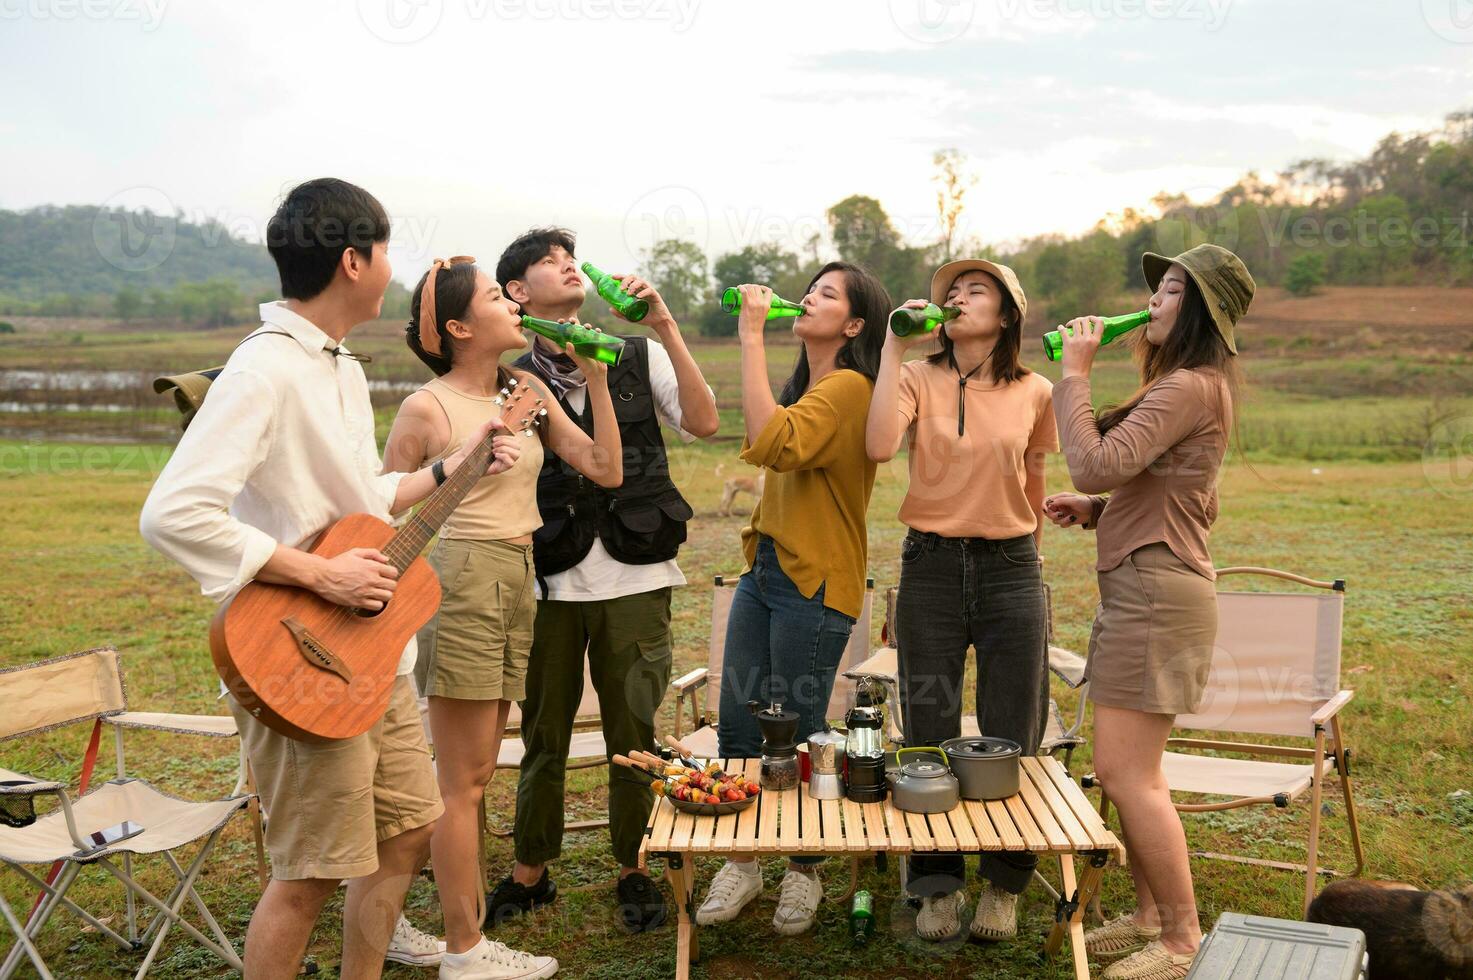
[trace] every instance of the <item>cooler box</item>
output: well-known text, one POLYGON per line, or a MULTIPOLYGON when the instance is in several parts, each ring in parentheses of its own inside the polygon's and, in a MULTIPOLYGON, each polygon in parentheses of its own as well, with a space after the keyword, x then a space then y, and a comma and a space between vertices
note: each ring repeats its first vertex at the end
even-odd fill
POLYGON ((1223 912, 1212 931, 1205 938, 1186 980, 1361 980, 1366 974, 1367 964, 1365 936, 1359 929, 1223 912))

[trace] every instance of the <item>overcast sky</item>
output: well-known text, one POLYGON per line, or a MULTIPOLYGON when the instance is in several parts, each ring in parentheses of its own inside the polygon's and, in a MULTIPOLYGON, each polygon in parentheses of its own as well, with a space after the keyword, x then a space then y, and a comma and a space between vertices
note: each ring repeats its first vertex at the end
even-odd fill
POLYGON ((1269 174, 1298 158, 1362 156, 1387 131, 1436 127, 1447 112, 1473 106, 1473 0, 326 0, 0 0, 0 207, 107 202, 211 216, 254 239, 285 187, 311 176, 338 175, 370 188, 397 218, 393 252, 399 278, 413 281, 433 256, 469 252, 490 263, 509 239, 532 224, 563 223, 580 232, 580 255, 618 272, 657 237, 690 237, 711 255, 768 238, 796 247, 824 226, 824 209, 852 192, 876 196, 913 242, 936 238, 932 152, 957 146, 977 176, 964 231, 990 243, 1048 231, 1081 232, 1107 211, 1146 204, 1162 189, 1201 197, 1253 168, 1269 174))

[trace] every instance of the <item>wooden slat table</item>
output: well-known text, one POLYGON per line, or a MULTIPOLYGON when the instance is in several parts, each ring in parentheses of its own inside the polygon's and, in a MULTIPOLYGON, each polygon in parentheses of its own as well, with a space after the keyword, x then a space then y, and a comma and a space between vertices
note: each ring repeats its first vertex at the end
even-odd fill
MULTIPOLYGON (((664 858, 667 876, 675 892, 678 915, 677 978, 686 978, 699 950, 694 921, 694 858, 741 853, 847 857, 857 864, 858 854, 881 852, 904 854, 931 852, 1029 851, 1058 858, 1062 887, 1054 926, 1045 944, 1046 955, 1055 955, 1068 934, 1077 979, 1090 977, 1083 942, 1083 912, 1099 888, 1108 859, 1124 855, 1122 845, 1057 759, 1023 758, 1020 793, 1003 801, 963 801, 947 814, 918 815, 897 811, 888 799, 880 804, 856 804, 850 801, 814 801, 804 789, 761 794, 756 803, 737 814, 718 817, 696 817, 678 812, 668 800, 660 799, 652 811, 640 855, 664 858), (1087 860, 1082 872, 1076 876, 1075 858, 1087 860)), ((728 772, 758 773, 757 759, 715 760, 728 772)))

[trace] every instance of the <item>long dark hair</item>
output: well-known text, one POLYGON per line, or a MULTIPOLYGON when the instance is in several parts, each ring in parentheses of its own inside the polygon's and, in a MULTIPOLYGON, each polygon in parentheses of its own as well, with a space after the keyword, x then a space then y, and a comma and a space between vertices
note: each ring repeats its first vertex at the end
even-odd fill
MULTIPOLYGON (((836 356, 836 367, 856 370, 872 381, 877 377, 888 316, 892 303, 889 293, 877 277, 862 266, 835 260, 823 266, 813 277, 804 293, 810 292, 825 274, 835 271, 843 272, 845 281, 845 294, 849 303, 851 317, 860 317, 864 325, 858 335, 849 338, 836 356)), ((791 406, 808 390, 810 379, 810 371, 805 347, 801 345, 793 371, 783 386, 778 401, 783 406, 791 406)))
MULTIPOLYGON (((451 320, 464 318, 468 312, 476 292, 478 268, 473 262, 440 267, 436 275, 434 300, 436 329, 440 342, 440 354, 432 354, 424 349, 420 340, 420 311, 428 270, 412 290, 409 320, 406 326, 406 342, 412 352, 438 376, 443 376, 452 368, 455 342, 445 326, 451 320)), ((509 376, 504 366, 498 365, 498 384, 504 385, 509 376)))
MULTIPOLYGON (((1020 358, 1023 317, 1010 291, 992 274, 981 270, 992 281, 998 292, 1001 300, 1000 310, 1004 322, 1003 329, 989 356, 992 378, 995 383, 1011 383, 1030 373, 1029 369, 1023 366, 1020 358)), ((958 370, 954 354, 954 344, 943 324, 938 330, 941 349, 927 357, 928 363, 949 365, 953 370, 958 370)))
POLYGON ((1143 329, 1132 338, 1133 353, 1141 375, 1141 385, 1124 403, 1104 409, 1099 415, 1098 426, 1102 434, 1121 423, 1139 403, 1149 389, 1159 380, 1174 370, 1206 368, 1216 372, 1226 387, 1232 401, 1234 429, 1236 430, 1237 397, 1241 384, 1241 373, 1235 358, 1216 329, 1196 281, 1187 276, 1175 324, 1162 345, 1158 346, 1148 343, 1143 329))

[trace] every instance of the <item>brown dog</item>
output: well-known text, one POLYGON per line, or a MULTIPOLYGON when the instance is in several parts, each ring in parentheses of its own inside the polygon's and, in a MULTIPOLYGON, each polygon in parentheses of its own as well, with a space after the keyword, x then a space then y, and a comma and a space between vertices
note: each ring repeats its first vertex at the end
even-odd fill
POLYGON ((1312 901, 1307 917, 1307 921, 1360 929, 1366 936, 1371 980, 1473 980, 1473 885, 1457 891, 1447 890, 1428 892, 1400 883, 1350 879, 1332 882, 1312 901))
MULTIPOLYGON (((765 485, 765 469, 759 469, 755 476, 741 476, 729 478, 724 481, 722 499, 718 509, 719 515, 730 516, 733 502, 738 494, 744 492, 760 499, 765 485)), ((715 469, 715 475, 720 477, 725 465, 719 463, 715 469)))

